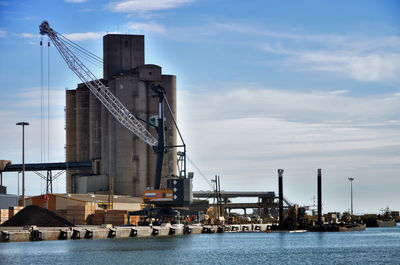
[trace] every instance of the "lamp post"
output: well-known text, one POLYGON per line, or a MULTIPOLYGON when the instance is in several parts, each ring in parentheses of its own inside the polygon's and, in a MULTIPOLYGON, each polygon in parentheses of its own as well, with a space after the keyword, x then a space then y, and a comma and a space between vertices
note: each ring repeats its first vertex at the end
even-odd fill
POLYGON ((18 178, 17 185, 17 189, 18 201, 19 199, 19 190, 20 190, 19 186, 20 182, 19 183, 20 175, 21 172, 18 172, 18 178))
POLYGON ((24 152, 24 127, 29 125, 29 123, 27 122, 19 122, 15 124, 17 125, 21 125, 22 127, 22 197, 23 205, 21 206, 25 207, 25 169, 24 152))
POLYGON ((354 180, 354 178, 348 178, 349 182, 350 180, 351 188, 351 217, 353 214, 353 193, 352 184, 354 180))

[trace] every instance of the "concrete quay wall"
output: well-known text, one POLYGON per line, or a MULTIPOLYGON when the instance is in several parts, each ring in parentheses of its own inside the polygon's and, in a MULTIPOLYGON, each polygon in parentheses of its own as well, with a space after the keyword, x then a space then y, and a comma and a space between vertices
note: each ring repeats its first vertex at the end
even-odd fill
POLYGON ((209 225, 176 225, 154 226, 82 226, 68 228, 62 227, 32 227, 25 229, 21 227, 8 227, 0 228, 0 242, 38 241, 45 240, 71 240, 94 239, 117 238, 174 236, 180 236, 190 234, 212 233, 235 232, 248 232, 252 231, 265 232, 268 228, 268 224, 244 224, 240 225, 227 225, 223 226, 209 225))

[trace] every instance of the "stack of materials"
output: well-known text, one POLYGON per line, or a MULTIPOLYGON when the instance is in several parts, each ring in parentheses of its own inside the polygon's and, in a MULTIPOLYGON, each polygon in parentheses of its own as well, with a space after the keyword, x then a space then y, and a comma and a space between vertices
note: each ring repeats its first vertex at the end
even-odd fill
POLYGON ((127 210, 107 210, 105 213, 104 217, 104 221, 106 224, 119 225, 123 225, 127 223, 127 210))
POLYGON ((65 219, 67 219, 67 210, 65 209, 61 209, 63 210, 56 210, 55 213, 65 219))
POLYGON ((96 207, 93 203, 88 203, 84 205, 69 205, 67 209, 67 220, 72 223, 78 225, 82 225, 90 223, 89 219, 88 217, 92 216, 94 214, 96 207))
POLYGON ((9 218, 9 209, 0 209, 0 224, 1 224, 8 220, 9 218))
POLYGON ((95 212, 92 218, 92 224, 94 225, 98 225, 105 224, 105 210, 95 210, 95 212))
MULTIPOLYGON (((128 210, 95 210, 95 212, 91 220, 91 224, 96 225, 107 224, 111 224, 116 226, 125 225, 127 224, 128 210)), ((130 225, 137 225, 138 221, 140 220, 140 216, 131 216, 130 219, 130 225)))

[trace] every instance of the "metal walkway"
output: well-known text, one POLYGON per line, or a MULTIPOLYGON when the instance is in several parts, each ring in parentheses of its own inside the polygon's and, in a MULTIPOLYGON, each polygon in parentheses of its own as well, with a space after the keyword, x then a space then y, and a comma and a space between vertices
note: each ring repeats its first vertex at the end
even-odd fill
MULTIPOLYGON (((40 177, 46 181, 46 194, 53 193, 52 184, 53 180, 57 179, 63 172, 70 170, 91 170, 92 166, 92 161, 83 161, 81 162, 66 162, 44 163, 25 163, 25 171, 32 171, 40 177), (44 175, 39 171, 47 171, 47 175, 44 175), (52 171, 60 171, 53 176, 52 171)), ((7 172, 20 172, 24 169, 22 164, 12 164, 8 161, 2 160, 2 167, 7 163, 3 169, 0 167, 0 185, 2 185, 2 173, 7 172)))
MULTIPOLYGON (((92 162, 90 161, 84 161, 82 162, 66 162, 44 163, 29 163, 25 164, 25 171, 38 171, 59 170, 74 170, 91 169, 92 167, 92 162)), ((21 172, 22 170, 22 164, 9 164, 5 166, 5 168, 0 172, 21 172)))
MULTIPOLYGON (((221 197, 224 199, 242 197, 250 197, 269 198, 275 198, 275 192, 271 191, 267 192, 257 191, 221 191, 221 197)), ((194 191, 193 193, 193 197, 198 198, 210 198, 215 197, 215 192, 213 191, 194 191)))

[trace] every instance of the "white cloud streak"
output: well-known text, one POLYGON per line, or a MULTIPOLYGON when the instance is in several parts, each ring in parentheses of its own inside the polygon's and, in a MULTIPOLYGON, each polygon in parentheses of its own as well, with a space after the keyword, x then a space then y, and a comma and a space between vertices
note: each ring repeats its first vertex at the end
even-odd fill
MULTIPOLYGON (((279 31, 244 23, 235 23, 205 22, 203 27, 180 27, 170 28, 165 36, 173 36, 174 40, 185 41, 221 41, 228 42, 232 45, 246 45, 260 50, 267 54, 280 55, 281 59, 276 65, 291 71, 301 71, 324 72, 342 76, 363 82, 400 82, 400 36, 393 35, 373 37, 352 35, 352 36, 328 34, 324 35, 308 34, 304 33, 279 31)), ((270 62, 270 58, 264 59, 260 54, 260 62, 264 60, 270 62)))
POLYGON ((337 90, 333 91, 330 91, 329 94, 333 95, 337 95, 349 93, 351 91, 347 90, 337 90))
POLYGON ((297 52, 288 60, 293 64, 297 65, 299 70, 330 72, 339 73, 353 79, 365 82, 378 81, 387 81, 400 80, 400 53, 391 53, 387 52, 381 53, 371 53, 363 55, 355 53, 343 53, 339 51, 307 51, 303 52, 297 52))
POLYGON ((0 38, 5 38, 7 36, 7 32, 5 30, 1 30, 0 28, 0 38))
POLYGON ((110 10, 114 12, 131 13, 140 13, 152 11, 165 10, 170 9, 177 8, 190 3, 194 0, 153 0, 149 1, 145 0, 129 0, 127 1, 111 2, 108 6, 110 10))
POLYGON ((105 33, 93 32, 88 32, 84 33, 75 33, 63 34, 65 37, 73 41, 77 41, 92 40, 102 38, 102 37, 104 34, 105 33))
POLYGON ((21 33, 17 35, 21 36, 19 37, 26 38, 37 38, 41 36, 39 34, 25 33, 21 33))
MULTIPOLYGON (((63 36, 64 36, 70 40, 75 41, 95 40, 100 39, 106 34, 108 34, 105 32, 84 32, 80 33, 71 33, 63 34, 63 36)), ((25 33, 16 34, 17 36, 28 39, 39 38, 40 36, 40 34, 25 33)), ((109 33, 113 33, 115 32, 111 32, 109 33)))
POLYGON ((160 35, 165 35, 166 33, 166 29, 161 25, 157 23, 153 22, 147 22, 143 23, 137 22, 131 22, 126 25, 127 28, 136 30, 137 31, 147 33, 154 33, 160 35))

